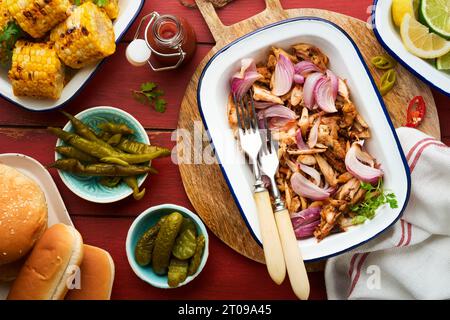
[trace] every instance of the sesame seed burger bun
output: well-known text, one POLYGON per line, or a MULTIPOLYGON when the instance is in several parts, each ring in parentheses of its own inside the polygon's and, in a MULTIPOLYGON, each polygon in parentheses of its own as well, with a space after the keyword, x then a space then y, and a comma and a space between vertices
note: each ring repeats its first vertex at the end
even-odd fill
POLYGON ((47 228, 47 206, 45 196, 38 184, 32 179, 13 168, 0 163, 0 266, 12 263, 26 256, 47 228))

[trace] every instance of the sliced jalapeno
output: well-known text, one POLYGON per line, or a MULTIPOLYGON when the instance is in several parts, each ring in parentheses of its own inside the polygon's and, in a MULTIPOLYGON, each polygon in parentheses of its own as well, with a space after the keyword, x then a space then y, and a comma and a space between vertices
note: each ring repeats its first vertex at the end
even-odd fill
POLYGON ((390 69, 384 73, 380 81, 379 89, 382 96, 386 95, 387 93, 391 91, 395 84, 397 79, 396 72, 394 69, 390 69))
POLYGON ((395 67, 397 63, 394 59, 386 55, 380 55, 372 58, 371 61, 372 65, 373 65, 377 68, 382 70, 386 70, 391 69, 395 67))

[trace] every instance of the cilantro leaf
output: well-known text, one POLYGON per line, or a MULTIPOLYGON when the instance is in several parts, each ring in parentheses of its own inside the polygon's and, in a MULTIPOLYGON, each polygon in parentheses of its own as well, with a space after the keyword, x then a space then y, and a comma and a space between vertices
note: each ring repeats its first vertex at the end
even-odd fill
POLYGON ((350 208, 350 210, 356 214, 352 221, 354 225, 364 223, 368 219, 373 219, 375 216, 376 210, 383 205, 388 204, 392 209, 398 207, 397 199, 394 193, 389 193, 383 190, 383 182, 380 178, 376 187, 370 184, 362 182, 361 184, 361 188, 367 191, 363 202, 350 208))
POLYGON ((141 91, 144 92, 150 92, 158 86, 155 83, 151 82, 146 82, 148 83, 143 83, 141 86, 141 91))
POLYGON ((153 106, 157 112, 163 113, 166 109, 167 103, 162 97, 165 93, 161 90, 159 90, 157 85, 153 82, 148 82, 141 84, 139 92, 138 90, 132 90, 132 94, 135 100, 142 104, 146 105, 153 106))
POLYGON ((108 5, 109 1, 110 0, 95 0, 96 5, 100 7, 104 7, 104 6, 108 5))
POLYGON ((11 60, 12 54, 15 44, 20 37, 22 37, 23 33, 21 29, 16 22, 12 21, 7 24, 7 25, 0 33, 0 60, 1 64, 5 65, 9 64, 11 60))
POLYGON ((74 4, 78 6, 82 3, 80 1, 82 0, 74 0, 74 4))

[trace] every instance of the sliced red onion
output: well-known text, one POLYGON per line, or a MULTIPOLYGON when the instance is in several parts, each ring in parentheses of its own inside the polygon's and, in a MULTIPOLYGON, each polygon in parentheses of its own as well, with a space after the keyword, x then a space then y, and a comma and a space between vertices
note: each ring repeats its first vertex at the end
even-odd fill
POLYGON ((298 173, 294 173, 291 178, 291 185, 294 192, 301 196, 314 200, 323 200, 327 199, 330 195, 330 193, 319 187, 312 182, 305 178, 302 174, 298 173))
POLYGON ((303 140, 301 129, 299 129, 296 135, 297 146, 299 150, 308 150, 309 148, 304 141, 304 138, 303 140))
POLYGON ((292 110, 282 105, 275 105, 273 106, 268 108, 260 111, 258 113, 258 117, 259 119, 276 117, 289 119, 293 120, 297 118, 296 113, 292 110))
POLYGON ((256 65, 253 59, 241 59, 241 69, 239 73, 234 74, 231 80, 231 89, 232 93, 236 99, 241 99, 244 95, 251 87, 254 83, 262 77, 257 71, 256 65))
POLYGON ((362 181, 369 183, 376 183, 379 178, 383 176, 383 171, 381 170, 365 164, 359 160, 357 155, 361 149, 361 145, 357 142, 352 144, 352 146, 346 154, 345 163, 347 170, 355 177, 362 181))
POLYGON ((323 77, 322 73, 316 72, 318 73, 313 73, 308 76, 305 81, 304 86, 304 97, 304 101, 307 108, 311 110, 314 107, 315 103, 315 96, 314 91, 316 87, 318 81, 323 77))
POLYGON ((304 226, 313 222, 317 222, 320 218, 321 207, 312 207, 314 208, 309 208, 297 213, 296 213, 292 216, 291 217, 291 221, 294 229, 296 229, 302 226, 304 226))
POLYGON ((338 77, 330 70, 327 70, 327 75, 331 82, 332 92, 334 101, 336 100, 338 92, 339 85, 339 81, 338 77))
POLYGON ((266 175, 262 175, 261 180, 262 178, 263 183, 265 188, 270 188, 271 184, 271 182, 270 178, 266 175))
POLYGON ((321 179, 320 173, 315 169, 312 167, 299 163, 299 166, 302 171, 307 174, 313 179, 315 184, 318 186, 320 185, 321 179))
POLYGON ((266 108, 276 105, 272 102, 266 102, 258 101, 254 101, 255 110, 256 109, 268 109, 266 108))
POLYGON ((357 148, 356 151, 356 155, 357 159, 366 164, 370 166, 370 167, 374 167, 375 166, 375 162, 372 156, 366 152, 362 150, 363 142, 360 142, 361 148, 357 148))
POLYGON ((320 68, 313 63, 309 61, 301 61, 294 66, 294 70, 296 74, 299 74, 305 77, 310 73, 315 72, 322 72, 320 68))
POLYGON ((308 143, 309 148, 315 148, 313 147, 317 144, 318 138, 318 131, 321 120, 321 117, 319 117, 315 122, 312 128, 311 128, 307 143, 308 143))
POLYGON ((293 79, 296 84, 303 84, 305 80, 305 79, 302 75, 298 74, 294 74, 293 79))
POLYGON ((295 123, 295 120, 285 118, 277 117, 273 117, 268 121, 269 129, 271 130, 282 129, 286 127, 288 125, 292 123, 295 123))
POLYGON ((324 111, 328 113, 333 113, 337 111, 335 104, 335 100, 333 97, 333 91, 332 87, 331 80, 326 77, 321 77, 317 82, 314 91, 314 96, 317 103, 320 108, 324 111))
POLYGON ((298 172, 299 170, 299 168, 297 164, 292 161, 288 159, 286 159, 286 163, 291 171, 294 172, 298 172))
POLYGON ((287 93, 291 89, 293 82, 294 71, 294 67, 290 59, 284 55, 280 53, 278 61, 275 68, 273 86, 272 93, 277 96, 281 96, 287 93))
POLYGON ((294 229, 295 234, 297 239, 303 239, 311 237, 314 235, 314 232, 317 227, 320 223, 320 220, 316 220, 308 224, 300 226, 296 229, 294 229))

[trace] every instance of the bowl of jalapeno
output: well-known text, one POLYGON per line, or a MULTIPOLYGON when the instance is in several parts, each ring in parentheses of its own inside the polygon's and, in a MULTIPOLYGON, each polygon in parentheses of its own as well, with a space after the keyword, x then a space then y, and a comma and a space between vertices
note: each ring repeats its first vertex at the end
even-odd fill
POLYGON ((162 147, 150 145, 150 140, 144 128, 131 114, 117 108, 101 106, 88 109, 74 116, 65 112, 61 112, 70 120, 63 129, 51 127, 47 130, 58 138, 55 150, 55 162, 47 167, 57 169, 60 176, 65 185, 78 196, 89 201, 99 203, 109 203, 121 200, 131 195, 137 200, 143 199, 146 189, 141 187, 149 173, 156 174, 156 170, 151 166, 152 160, 170 155, 170 150, 162 147))
POLYGON ((198 216, 184 207, 170 204, 164 204, 147 209, 136 218, 129 229, 126 242, 127 259, 133 271, 139 278, 155 287, 166 289, 179 287, 185 285, 193 280, 202 272, 209 255, 209 240, 206 227, 198 216))

